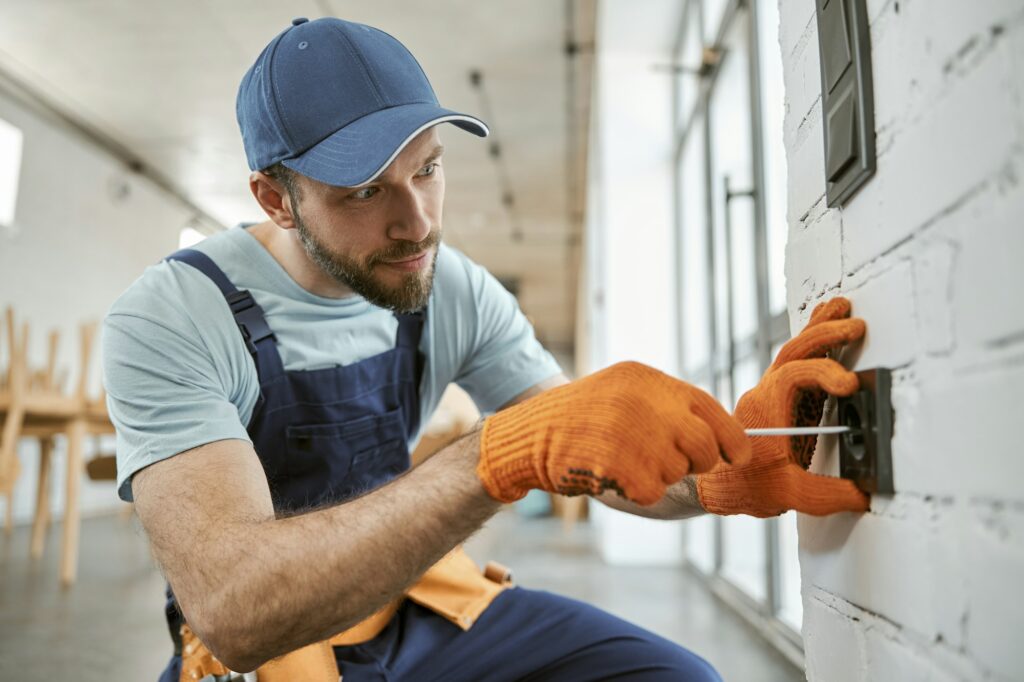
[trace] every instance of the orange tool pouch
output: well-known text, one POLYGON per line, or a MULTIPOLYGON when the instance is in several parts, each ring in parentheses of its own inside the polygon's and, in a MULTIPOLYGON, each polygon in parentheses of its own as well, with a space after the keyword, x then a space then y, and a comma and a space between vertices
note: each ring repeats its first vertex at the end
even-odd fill
MULTIPOLYGON (((385 628, 406 597, 443 617, 467 631, 499 594, 512 585, 511 572, 496 562, 489 562, 484 571, 465 553, 460 545, 425 572, 419 581, 406 590, 405 594, 365 620, 325 641, 312 644, 267 662, 257 670, 257 682, 282 682, 296 680, 311 682, 338 682, 340 676, 332 647, 359 644, 373 639, 385 628)), ((228 672, 184 624, 182 628, 183 652, 181 682, 193 682, 209 674, 222 675, 228 672)))

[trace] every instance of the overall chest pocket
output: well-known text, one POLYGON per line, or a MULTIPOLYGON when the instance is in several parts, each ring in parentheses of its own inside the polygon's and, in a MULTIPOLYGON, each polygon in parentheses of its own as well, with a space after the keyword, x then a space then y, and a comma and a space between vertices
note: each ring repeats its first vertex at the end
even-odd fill
POLYGON ((295 425, 286 428, 286 461, 279 474, 279 489, 294 504, 314 505, 339 502, 382 485, 409 468, 410 464, 404 419, 399 409, 380 415, 373 415, 342 423, 295 425))

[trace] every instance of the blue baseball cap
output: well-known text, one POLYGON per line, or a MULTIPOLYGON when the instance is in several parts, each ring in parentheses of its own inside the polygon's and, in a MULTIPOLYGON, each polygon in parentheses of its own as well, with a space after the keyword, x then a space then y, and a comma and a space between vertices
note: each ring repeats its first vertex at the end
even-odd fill
POLYGON ((373 27, 334 18, 309 19, 299 18, 269 43, 242 79, 236 102, 236 111, 250 170, 261 170, 280 162, 299 173, 329 185, 351 187, 367 184, 379 176, 417 134, 438 123, 449 122, 481 137, 489 135, 487 126, 480 119, 441 107, 424 72, 411 53, 395 38, 373 27))

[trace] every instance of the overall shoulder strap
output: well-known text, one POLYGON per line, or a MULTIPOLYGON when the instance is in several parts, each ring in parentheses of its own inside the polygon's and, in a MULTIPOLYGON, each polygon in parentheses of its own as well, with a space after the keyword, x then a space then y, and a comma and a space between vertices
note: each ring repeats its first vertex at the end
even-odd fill
POLYGON ((239 329, 249 353, 253 356, 260 382, 263 383, 283 373, 283 365, 276 346, 276 338, 266 321, 263 311, 256 302, 249 291, 238 289, 209 256, 197 250, 191 249, 182 249, 168 256, 165 260, 175 260, 188 264, 201 272, 214 282, 224 296, 239 329))
POLYGON ((419 347, 426 316, 426 308, 413 313, 394 313, 399 324, 396 341, 396 346, 418 349, 419 347))
POLYGON ((407 415, 407 426, 410 437, 418 432, 420 419, 419 398, 426 362, 426 358, 420 350, 420 343, 426 319, 426 308, 413 313, 395 313, 398 324, 396 347, 408 349, 412 356, 414 364, 414 382, 412 391, 409 397, 411 413, 407 415))

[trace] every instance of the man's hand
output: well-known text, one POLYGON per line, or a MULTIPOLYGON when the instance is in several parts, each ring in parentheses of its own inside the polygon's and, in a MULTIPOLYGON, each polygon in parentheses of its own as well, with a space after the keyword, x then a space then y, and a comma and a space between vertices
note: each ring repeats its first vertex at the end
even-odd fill
MULTIPOLYGON (((827 394, 847 397, 859 389, 857 377, 834 360, 825 357, 830 349, 862 338, 866 328, 862 319, 849 318, 851 305, 846 298, 835 298, 816 307, 806 328, 784 346, 757 386, 742 397, 737 405, 736 416, 745 428, 816 426, 820 422, 827 394)), ((816 443, 816 436, 795 437, 752 437, 753 456, 749 463, 719 467, 711 473, 696 478, 700 503, 707 511, 718 514, 747 514, 760 517, 770 517, 791 509, 815 515, 824 515, 841 511, 867 511, 869 500, 851 481, 813 474, 807 471, 816 443)))
POLYGON ((699 389, 637 362, 618 364, 567 385, 557 387, 489 417, 483 428, 477 473, 490 495, 501 502, 513 502, 534 488, 567 495, 599 494, 609 489, 641 505, 650 505, 662 498, 667 487, 692 472, 708 472, 724 458, 740 465, 750 460, 750 444, 739 422, 728 414, 711 396, 699 389))

